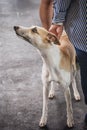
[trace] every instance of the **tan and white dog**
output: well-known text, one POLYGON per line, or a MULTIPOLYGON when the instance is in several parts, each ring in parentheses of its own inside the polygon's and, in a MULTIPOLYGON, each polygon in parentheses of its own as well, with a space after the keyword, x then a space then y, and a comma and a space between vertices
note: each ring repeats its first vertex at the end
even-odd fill
POLYGON ((41 57, 43 61, 42 73, 43 91, 43 107, 41 119, 39 125, 40 127, 44 127, 45 126, 47 122, 48 110, 47 101, 48 103, 48 97, 51 98, 55 97, 54 96, 53 81, 61 85, 64 91, 66 101, 67 109, 67 123, 68 127, 72 127, 74 125, 73 114, 71 98, 70 89, 69 87, 71 83, 74 92, 74 96, 76 100, 80 100, 80 96, 76 86, 75 76, 76 68, 76 55, 75 50, 73 46, 70 42, 65 32, 63 34, 60 39, 60 42, 55 35, 49 32, 43 28, 42 27, 34 26, 30 27, 30 28, 19 26, 15 26, 14 29, 15 30, 17 35, 18 35, 30 43, 39 50, 41 57), (50 86, 51 83, 51 88, 50 86))

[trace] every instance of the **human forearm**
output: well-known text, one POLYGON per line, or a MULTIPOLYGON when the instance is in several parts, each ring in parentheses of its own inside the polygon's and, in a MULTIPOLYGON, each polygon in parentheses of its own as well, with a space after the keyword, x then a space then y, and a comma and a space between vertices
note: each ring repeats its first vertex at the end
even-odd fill
POLYGON ((42 25, 44 27, 48 30, 49 30, 50 25, 51 27, 53 13, 53 0, 41 0, 39 11, 39 13, 42 25))

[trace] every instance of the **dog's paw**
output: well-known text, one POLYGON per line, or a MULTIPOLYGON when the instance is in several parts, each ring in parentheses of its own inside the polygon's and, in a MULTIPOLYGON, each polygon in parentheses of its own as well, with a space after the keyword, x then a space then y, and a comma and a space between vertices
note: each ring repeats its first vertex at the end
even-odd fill
POLYGON ((53 99, 55 96, 54 92, 50 92, 48 97, 49 99, 53 99))
POLYGON ((45 127, 47 123, 47 119, 43 118, 41 118, 39 125, 41 128, 45 127))
POLYGON ((74 126, 74 121, 72 117, 71 119, 67 119, 67 125, 70 129, 71 128, 74 126))
POLYGON ((74 94, 75 99, 76 101, 80 101, 81 97, 80 99, 80 94, 78 93, 79 94, 74 94))
POLYGON ((40 127, 42 128, 46 126, 46 123, 42 122, 40 122, 39 124, 39 128, 40 127))

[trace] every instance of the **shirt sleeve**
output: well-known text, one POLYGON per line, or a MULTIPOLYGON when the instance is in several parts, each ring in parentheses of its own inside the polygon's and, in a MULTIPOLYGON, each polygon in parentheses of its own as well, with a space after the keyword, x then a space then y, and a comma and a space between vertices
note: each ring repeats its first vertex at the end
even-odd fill
POLYGON ((71 3, 71 0, 54 0, 53 5, 54 11, 53 20, 52 18, 52 23, 57 23, 55 24, 59 23, 63 23, 65 20, 66 14, 69 7, 71 3))

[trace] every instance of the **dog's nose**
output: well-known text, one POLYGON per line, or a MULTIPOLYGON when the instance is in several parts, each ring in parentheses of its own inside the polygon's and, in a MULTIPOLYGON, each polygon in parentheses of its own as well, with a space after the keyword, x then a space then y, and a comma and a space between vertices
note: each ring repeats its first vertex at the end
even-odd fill
POLYGON ((19 29, 19 26, 14 26, 14 29, 15 31, 19 29))

